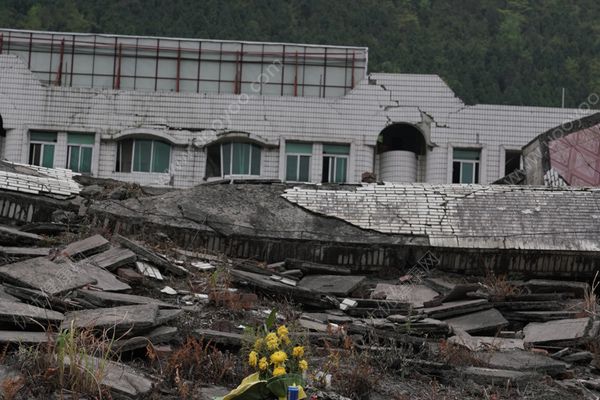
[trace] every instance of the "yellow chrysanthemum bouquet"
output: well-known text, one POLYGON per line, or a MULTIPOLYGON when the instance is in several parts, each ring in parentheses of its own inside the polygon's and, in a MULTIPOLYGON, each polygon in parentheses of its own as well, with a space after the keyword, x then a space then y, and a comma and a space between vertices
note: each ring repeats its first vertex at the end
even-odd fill
POLYGON ((273 311, 262 328, 248 332, 252 338, 252 344, 248 350, 248 365, 256 372, 246 378, 239 387, 223 398, 225 400, 265 400, 275 398, 286 399, 288 386, 298 386, 300 394, 299 399, 307 398, 302 388, 304 384, 303 374, 308 368, 308 363, 305 358, 306 348, 299 342, 298 338, 292 339, 288 328, 284 325, 274 326, 276 313, 273 311))

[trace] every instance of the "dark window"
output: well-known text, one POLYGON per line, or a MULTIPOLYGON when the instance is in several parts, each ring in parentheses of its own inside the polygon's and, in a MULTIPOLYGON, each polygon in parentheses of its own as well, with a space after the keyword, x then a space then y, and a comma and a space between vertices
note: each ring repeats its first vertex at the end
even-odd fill
POLYGON ((505 155, 505 175, 512 173, 512 172, 521 168, 521 151, 517 150, 506 150, 505 155))
POLYGON ((330 145, 324 144, 323 149, 324 156, 323 157, 322 180, 323 183, 345 183, 347 180, 348 156, 350 152, 350 145, 330 145))

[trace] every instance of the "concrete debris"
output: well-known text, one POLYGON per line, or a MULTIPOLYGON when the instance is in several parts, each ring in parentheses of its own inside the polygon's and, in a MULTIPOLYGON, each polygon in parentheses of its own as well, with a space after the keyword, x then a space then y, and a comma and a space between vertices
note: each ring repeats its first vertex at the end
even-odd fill
POLYGON ((524 286, 529 289, 533 293, 571 293, 577 297, 582 298, 590 291, 590 285, 585 282, 557 281, 550 280, 534 279, 526 282, 524 286))
POLYGON ((64 315, 58 312, 18 302, 13 302, 5 300, 0 300, 0 321, 5 325, 25 326, 38 325, 45 326, 48 324, 59 324, 65 319, 64 315))
POLYGON ((94 305, 101 308, 110 307, 116 307, 126 305, 155 304, 161 308, 178 308, 178 306, 168 303, 162 301, 154 298, 136 295, 121 293, 116 293, 83 289, 77 291, 77 294, 94 305))
POLYGON ((161 281, 164 279, 159 269, 146 262, 142 261, 136 261, 135 264, 137 271, 144 276, 152 278, 161 281))
POLYGON ((533 322, 526 325, 523 331, 525 343, 536 345, 557 346, 566 346, 574 344, 579 344, 588 338, 588 333, 593 324, 592 318, 577 318, 575 319, 567 319, 552 321, 541 323, 533 322))
MULTIPOLYGON (((599 337, 600 320, 583 312, 582 300, 589 292, 589 285, 575 282, 544 280, 506 283, 506 294, 473 280, 431 270, 423 277, 418 271, 392 267, 376 271, 370 266, 351 261, 335 266, 335 257, 323 257, 329 264, 284 257, 275 260, 207 253, 212 250, 195 251, 148 246, 140 241, 115 234, 111 243, 99 234, 73 242, 58 252, 44 246, 44 239, 11 228, 0 230, 0 238, 8 238, 0 252, 8 260, 0 268, 0 344, 22 345, 52 343, 57 334, 42 332, 40 327, 52 327, 48 332, 74 328, 117 334, 113 347, 119 353, 141 354, 149 347, 165 358, 189 335, 212 345, 236 351, 245 345, 244 328, 264 319, 262 304, 272 298, 290 300, 300 316, 297 322, 312 345, 342 347, 351 339, 357 350, 388 351, 393 354, 402 349, 433 358, 420 360, 404 353, 398 362, 420 372, 446 379, 461 377, 486 385, 525 384, 546 375, 560 379, 572 372, 571 368, 593 368, 597 358, 586 345, 599 337), (457 348, 462 360, 443 359, 444 349, 457 348), (252 317, 238 320, 239 314, 252 317)), ((124 364, 111 362, 106 365, 107 374, 101 383, 117 397, 140 398, 151 392, 155 381, 124 364)), ((230 215, 210 222, 212 230, 229 234, 233 231, 252 233, 252 229, 232 225, 230 215)), ((195 200, 189 198, 181 212, 189 218, 200 218, 195 200)), ((334 222, 330 225, 350 234, 355 230, 334 222)), ((285 213, 279 209, 276 221, 287 221, 285 213)), ((98 188, 84 192, 93 198, 98 188)), ((295 214, 295 209, 286 206, 283 210, 295 214)), ((151 236, 166 239, 168 233, 151 236)))
POLYGON ((110 248, 110 244, 105 238, 100 235, 95 235, 85 239, 72 243, 68 245, 63 249, 62 254, 72 258, 83 257, 91 256, 91 255, 102 252, 110 248))
POLYGON ((477 367, 467 367, 462 370, 462 377, 473 381, 478 384, 487 385, 505 386, 510 384, 515 385, 525 384, 534 380, 540 379, 542 375, 532 372, 525 372, 510 370, 496 369, 477 367))
POLYGON ((383 299, 401 301, 410 303, 415 307, 423 307, 425 303, 430 302, 440 294, 425 285, 418 284, 414 285, 394 285, 382 283, 379 283, 375 288, 371 296, 374 299, 383 299))
POLYGON ((108 250, 88 258, 87 261, 96 266, 111 271, 113 271, 122 266, 135 262, 137 258, 136 254, 130 250, 125 248, 111 246, 108 250))
POLYGON ((0 278, 8 282, 21 286, 40 290, 52 295, 58 295, 87 285, 96 283, 96 280, 79 270, 71 263, 55 263, 43 257, 39 257, 7 265, 0 267, 0 278))
POLYGON ((120 334, 130 331, 137 333, 157 326, 157 322, 159 309, 156 304, 142 304, 144 305, 123 306, 70 312, 65 314, 61 329, 79 328, 84 329, 113 330, 120 334))
POLYGON ((0 225, 0 244, 5 245, 35 245, 39 244, 43 242, 43 238, 36 234, 24 232, 11 227, 7 226, 0 225))
POLYGON ((509 325, 509 323, 497 309, 491 309, 477 312, 444 320, 448 325, 454 329, 459 329, 470 334, 479 333, 490 333, 495 334, 503 328, 509 325))
POLYGON ((162 293, 164 293, 170 295, 177 295, 178 293, 176 290, 169 286, 165 286, 164 288, 159 291, 162 293))
POLYGON ((139 243, 119 235, 115 235, 114 239, 123 246, 129 249, 135 253, 140 257, 144 259, 176 276, 186 276, 189 272, 185 268, 175 265, 164 257, 146 248, 139 243))
POLYGON ((345 275, 344 276, 336 275, 310 275, 303 278, 297 285, 301 288, 319 293, 328 293, 337 296, 347 296, 362 283, 366 280, 364 276, 345 275))
POLYGON ((96 358, 91 358, 87 357, 79 362, 71 360, 65 356, 65 364, 70 365, 74 362, 82 368, 90 369, 95 371, 99 370, 103 371, 102 377, 99 383, 110 390, 116 396, 122 396, 139 397, 148 394, 152 389, 155 384, 155 382, 134 369, 123 364, 96 358))

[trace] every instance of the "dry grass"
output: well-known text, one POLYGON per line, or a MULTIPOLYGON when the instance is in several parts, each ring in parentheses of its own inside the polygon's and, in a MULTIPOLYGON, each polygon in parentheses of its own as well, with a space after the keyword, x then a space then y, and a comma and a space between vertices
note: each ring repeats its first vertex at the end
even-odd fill
POLYGON ((176 387, 181 398, 188 398, 196 385, 205 384, 231 385, 239 383, 244 376, 246 371, 242 370, 244 363, 232 354, 222 352, 209 342, 189 337, 182 346, 170 354, 164 365, 164 369, 159 372, 164 375, 166 380, 176 387))
POLYGON ((483 283, 484 286, 492 297, 499 298, 504 298, 508 296, 514 296, 522 294, 522 289, 511 282, 507 279, 506 275, 498 275, 490 268, 488 268, 483 283))
POLYGON ((597 270, 596 272, 589 289, 585 291, 584 296, 583 307, 585 312, 590 316, 598 316, 599 307, 598 306, 598 299, 596 293, 596 291, 600 285, 600 283, 598 280, 598 276, 599 272, 597 270))
MULTIPOLYGON (((56 340, 51 340, 45 344, 34 346, 20 345, 16 355, 16 365, 21 371, 25 379, 26 386, 33 390, 46 390, 50 392, 68 393, 73 398, 85 397, 110 398, 109 394, 99 385, 106 373, 106 366, 110 358, 115 357, 111 347, 115 340, 105 334, 97 336, 91 330, 81 329, 70 329, 62 331, 57 335, 56 340)), ((43 395, 48 393, 36 393, 43 395)))

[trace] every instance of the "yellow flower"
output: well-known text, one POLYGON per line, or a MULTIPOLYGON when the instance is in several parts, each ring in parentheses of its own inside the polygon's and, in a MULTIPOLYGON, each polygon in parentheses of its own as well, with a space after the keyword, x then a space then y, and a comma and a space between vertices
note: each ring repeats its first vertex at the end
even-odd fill
POLYGON ((292 353, 294 357, 299 358, 303 357, 305 351, 303 346, 297 346, 293 348, 292 353))
POLYGON ((270 356, 270 360, 272 364, 280 364, 284 363, 287 359, 287 355, 285 352, 281 351, 277 351, 270 356))
POLYGON ((308 364, 306 360, 300 360, 298 364, 300 370, 303 371, 307 370, 308 368, 308 364))
POLYGON ((259 362, 258 365, 260 370, 266 370, 268 367, 268 362, 266 357, 262 357, 259 362))
POLYGON ((255 342, 254 346, 254 350, 258 351, 262 346, 264 342, 264 340, 260 338, 258 338, 255 342))
POLYGON ((286 374, 286 371, 284 367, 279 366, 279 367, 274 368, 273 372, 273 376, 275 377, 286 374))
POLYGON ((248 361, 250 366, 252 367, 256 367, 258 362, 258 354, 254 351, 252 351, 249 353, 249 357, 248 361))
POLYGON ((286 337, 289 333, 289 332, 286 326, 284 325, 282 325, 277 328, 277 335, 281 338, 286 337))
POLYGON ((277 340, 277 334, 272 332, 268 334, 267 334, 265 338, 266 341, 268 342, 273 340, 277 340))
POLYGON ((291 341, 288 336, 283 336, 281 339, 281 340, 284 344, 288 345, 292 342, 291 341))
POLYGON ((267 347, 270 350, 276 350, 279 346, 279 339, 278 339, 276 334, 275 333, 271 333, 267 335, 265 339, 267 347))

